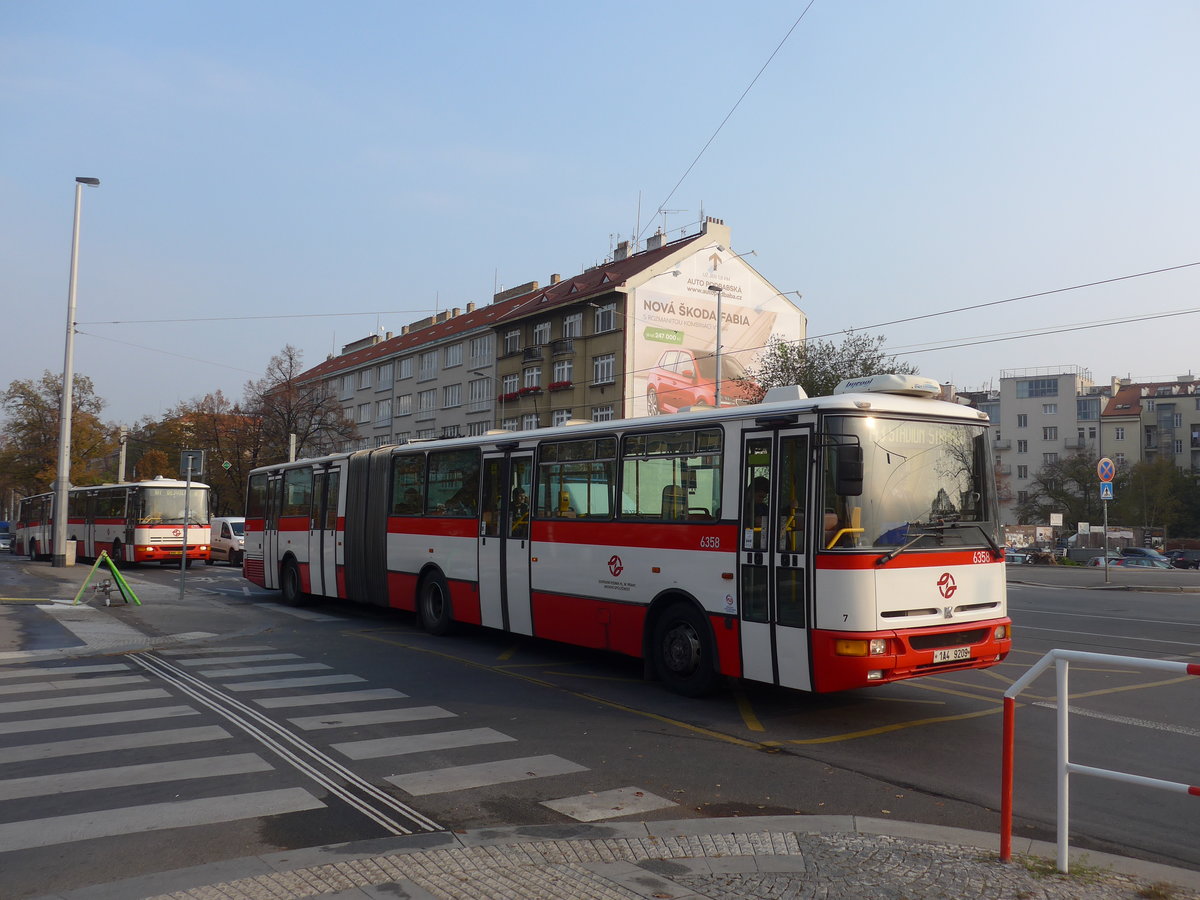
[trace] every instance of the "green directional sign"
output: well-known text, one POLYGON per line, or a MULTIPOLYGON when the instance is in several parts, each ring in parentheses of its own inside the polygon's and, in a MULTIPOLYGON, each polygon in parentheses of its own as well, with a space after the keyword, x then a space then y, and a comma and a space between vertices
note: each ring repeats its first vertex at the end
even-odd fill
POLYGON ((655 342, 679 345, 683 344, 684 336, 682 331, 652 326, 647 326, 643 333, 645 340, 655 342))

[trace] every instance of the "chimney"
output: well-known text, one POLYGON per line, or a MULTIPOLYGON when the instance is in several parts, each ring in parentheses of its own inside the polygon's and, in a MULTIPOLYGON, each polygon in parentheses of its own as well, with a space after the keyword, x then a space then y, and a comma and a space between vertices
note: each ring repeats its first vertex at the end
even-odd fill
POLYGON ((390 340, 393 336, 393 332, 389 331, 387 331, 385 335, 385 340, 390 340))
POLYGON ((561 280, 561 274, 555 273, 550 276, 550 285, 558 284, 561 280))
POLYGON ((622 241, 618 243, 614 253, 614 261, 620 261, 626 259, 629 255, 629 241, 622 241))
POLYGON ((659 249, 665 242, 666 235, 660 230, 646 240, 646 249, 647 251, 659 249))
POLYGON ((410 330, 410 325, 405 325, 401 327, 401 335, 403 336, 409 334, 410 330))
POLYGON ((475 311, 476 307, 475 302, 468 302, 465 310, 469 313, 475 311))
POLYGON ((451 317, 458 317, 461 313, 461 308, 457 307, 453 307, 451 313, 451 317))

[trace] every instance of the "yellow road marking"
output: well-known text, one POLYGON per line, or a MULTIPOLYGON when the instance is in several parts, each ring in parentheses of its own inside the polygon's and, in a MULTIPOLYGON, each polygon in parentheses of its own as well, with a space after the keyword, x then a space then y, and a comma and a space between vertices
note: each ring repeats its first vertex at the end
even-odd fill
POLYGON ((810 739, 788 739, 786 744, 807 745, 826 744, 874 736, 915 727, 964 720, 1002 713, 1002 705, 994 708, 973 712, 940 717, 933 717, 898 723, 850 733, 810 739))
POLYGON ((759 732, 765 731, 764 727, 757 717, 748 699, 742 691, 736 691, 735 696, 739 711, 745 724, 749 730, 759 732))
POLYGON ((498 659, 503 661, 511 658, 518 650, 518 645, 514 644, 504 651, 498 656, 498 659))
POLYGON ((996 702, 996 698, 989 696, 983 696, 961 691, 944 688, 932 683, 927 683, 923 680, 919 681, 908 681, 908 686, 928 691, 939 693, 943 693, 967 699, 978 700, 990 703, 996 702))
MULTIPOLYGON (((1069 700, 1080 699, 1136 690, 1194 682, 1194 676, 1184 676, 1156 682, 1120 686, 1075 694, 1069 694, 1069 700)), ((1056 698, 1048 697, 1048 701, 1056 698)))

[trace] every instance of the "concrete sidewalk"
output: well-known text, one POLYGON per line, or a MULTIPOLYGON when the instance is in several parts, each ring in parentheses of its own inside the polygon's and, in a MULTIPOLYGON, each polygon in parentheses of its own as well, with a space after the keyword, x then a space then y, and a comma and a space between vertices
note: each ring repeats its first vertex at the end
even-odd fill
POLYGON ((224 862, 47 896, 39 900, 295 900, 299 898, 447 900, 635 900, 809 898, 856 900, 863 898, 986 900, 1029 898, 1085 900, 1200 899, 1200 873, 1099 853, 1073 853, 1071 875, 1054 872, 1054 845, 1014 839, 1014 861, 998 862, 998 835, 869 818, 842 816, 783 816, 596 825, 552 825, 431 834, 301 850, 224 862))

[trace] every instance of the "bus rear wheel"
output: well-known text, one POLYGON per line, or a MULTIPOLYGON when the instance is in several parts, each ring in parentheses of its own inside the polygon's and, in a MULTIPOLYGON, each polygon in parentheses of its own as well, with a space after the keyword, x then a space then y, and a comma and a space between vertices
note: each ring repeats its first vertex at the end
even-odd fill
POLYGON ((419 589, 418 610, 422 626, 428 633, 440 636, 448 634, 453 626, 452 612, 449 592, 444 578, 439 574, 431 574, 423 580, 419 589))
POLYGON ((109 558, 114 566, 119 567, 122 559, 122 546, 119 540, 114 540, 111 550, 109 552, 109 558))
POLYGON ((280 576, 280 583, 282 599, 285 604, 293 607, 305 605, 306 597, 302 590, 299 567, 294 559, 289 558, 284 562, 280 576))
POLYGON ((710 693, 716 686, 718 675, 716 670, 712 636, 707 622, 695 607, 686 603, 674 603, 656 620, 653 639, 653 660, 658 676, 670 690, 683 696, 698 697, 710 693))

